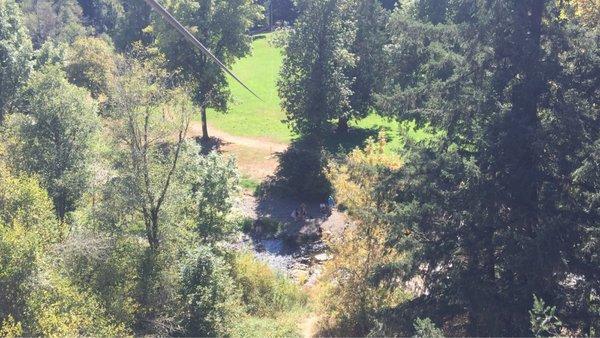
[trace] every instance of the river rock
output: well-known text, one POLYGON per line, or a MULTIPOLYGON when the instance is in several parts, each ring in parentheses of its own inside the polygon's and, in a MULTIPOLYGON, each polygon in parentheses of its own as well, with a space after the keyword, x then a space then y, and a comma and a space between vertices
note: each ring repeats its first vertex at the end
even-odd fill
POLYGON ((324 262, 330 260, 332 258, 331 255, 330 255, 326 253, 322 253, 314 256, 314 259, 318 262, 324 262))

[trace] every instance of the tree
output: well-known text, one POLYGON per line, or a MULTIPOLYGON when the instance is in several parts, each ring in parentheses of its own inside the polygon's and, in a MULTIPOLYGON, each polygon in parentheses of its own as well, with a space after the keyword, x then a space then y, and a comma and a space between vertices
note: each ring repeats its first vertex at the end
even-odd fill
POLYGON ((241 313, 239 292, 236 290, 228 262, 211 251, 211 247, 201 247, 189 253, 184 263, 181 275, 182 284, 181 293, 185 300, 184 321, 186 335, 193 336, 227 336, 234 321, 238 319, 241 313))
MULTIPOLYGON (((328 176, 335 190, 336 201, 346 209, 353 222, 353 226, 345 229, 339 238, 331 237, 328 243, 332 250, 333 258, 325 264, 323 274, 321 278, 323 294, 319 300, 319 304, 322 309, 326 335, 365 336, 376 328, 376 312, 395 307, 408 299, 408 293, 392 278, 381 278, 390 264, 397 264, 402 261, 400 252, 385 244, 392 230, 391 222, 388 216, 393 210, 394 189, 381 189, 379 184, 393 182, 392 177, 401 165, 401 161, 394 156, 385 153, 386 142, 382 134, 378 140, 369 139, 364 149, 355 149, 340 163, 329 165, 328 176)), ((387 331, 380 334, 388 337, 387 331)))
POLYGON ((278 85, 283 107, 287 115, 287 121, 295 131, 302 135, 318 138, 328 131, 330 120, 346 116, 351 110, 350 100, 352 79, 348 75, 348 71, 354 66, 355 58, 349 51, 354 37, 355 27, 352 18, 352 2, 343 0, 306 0, 298 4, 300 15, 289 38, 288 44, 285 49, 285 55, 278 85))
MULTIPOLYGON (((252 25, 259 12, 259 8, 249 0, 174 0, 165 3, 169 10, 183 25, 191 29, 192 33, 220 60, 227 66, 231 65, 235 60, 249 53, 251 45, 251 38, 247 32, 252 25)), ((194 101, 200 106, 202 119, 203 139, 208 139, 207 117, 206 110, 210 107, 222 112, 226 111, 229 94, 225 75, 215 63, 189 43, 160 17, 154 17, 153 22, 154 32, 156 36, 157 44, 166 56, 170 68, 181 70, 180 75, 181 80, 191 83, 194 88, 194 101)))
POLYGON ((24 0, 21 5, 25 14, 25 21, 29 31, 34 47, 39 49, 47 40, 52 40, 57 43, 61 42, 72 43, 77 37, 88 34, 89 30, 83 25, 81 8, 76 0, 58 0, 54 1, 48 0, 24 0))
POLYGON ((33 75, 23 94, 25 103, 21 109, 22 113, 11 117, 9 124, 11 146, 9 150, 13 162, 22 170, 29 173, 39 175, 42 184, 48 191, 53 200, 59 219, 63 222, 67 212, 74 210, 75 204, 86 189, 89 177, 89 168, 92 151, 92 143, 97 126, 97 103, 90 97, 88 92, 68 83, 63 72, 55 67, 48 67, 33 75))
POLYGON ((5 115, 11 111, 15 103, 17 93, 20 89, 27 81, 31 69, 32 47, 26 28, 23 23, 22 14, 18 5, 14 0, 8 0, 0 3, 0 124, 2 124, 5 115))
POLYGON ((338 125, 338 131, 343 132, 347 131, 349 118, 361 118, 365 117, 370 113, 374 106, 374 94, 380 90, 384 81, 381 80, 383 76, 385 63, 384 52, 384 46, 387 42, 387 38, 385 28, 387 24, 389 13, 383 8, 378 0, 358 0, 356 6, 356 20, 357 30, 355 39, 352 44, 351 51, 356 57, 356 64, 350 72, 354 80, 351 87, 352 93, 350 100, 350 104, 354 113, 351 116, 347 115, 340 117, 338 125))
POLYGON ((415 333, 415 337, 423 337, 440 338, 444 338, 443 332, 438 328, 436 326, 429 318, 421 319, 422 318, 417 318, 414 323, 415 333))
POLYGON ((123 8, 124 12, 117 25, 117 30, 113 39, 116 45, 119 50, 124 50, 131 47, 132 43, 139 41, 146 45, 151 43, 153 38, 151 34, 145 30, 151 25, 151 8, 146 4, 144 0, 132 0, 123 3, 123 8))
POLYGON ((164 211, 172 195, 179 170, 181 158, 188 152, 194 153, 194 147, 187 143, 185 139, 190 121, 192 106, 180 89, 168 89, 169 74, 157 67, 157 64, 151 61, 140 61, 130 60, 130 70, 118 81, 115 95, 111 104, 115 118, 114 145, 117 149, 127 146, 121 153, 121 160, 117 163, 121 170, 120 184, 124 185, 131 195, 135 209, 141 212, 145 233, 150 249, 154 252, 158 251, 164 230, 161 225, 164 211))
POLYGON ((536 337, 551 336, 560 336, 560 327, 562 323, 560 321, 556 316, 556 306, 546 306, 544 300, 533 294, 534 301, 532 310, 529 311, 530 316, 531 330, 536 337))
POLYGON ((84 17, 94 26, 96 31, 98 34, 105 33, 113 34, 123 13, 123 4, 117 0, 77 0, 82 9, 84 17))
POLYGON ((189 171, 193 172, 192 185, 196 224, 196 229, 201 239, 207 242, 214 242, 222 239, 234 231, 234 225, 228 218, 232 208, 234 198, 239 190, 239 174, 236 167, 234 158, 225 158, 215 152, 199 158, 199 162, 192 164, 196 167, 189 171))
POLYGON ((101 96, 104 97, 102 101, 110 94, 110 89, 115 80, 116 68, 116 56, 112 47, 105 39, 85 37, 77 39, 70 49, 67 58, 66 72, 70 82, 79 86, 87 88, 96 100, 101 96))
POLYGON ((578 202, 572 192, 572 175, 589 153, 590 146, 598 137, 598 110, 595 80, 591 80, 598 67, 596 43, 584 29, 569 24, 560 17, 560 2, 542 1, 491 1, 484 3, 460 1, 448 3, 446 22, 433 23, 411 15, 411 10, 396 11, 390 24, 391 39, 386 88, 379 101, 379 109, 403 119, 416 119, 420 125, 429 125, 444 132, 439 141, 412 146, 405 166, 398 175, 396 226, 391 239, 397 248, 411 254, 414 259, 409 275, 423 274, 430 294, 427 298, 445 315, 464 313, 469 319, 464 331, 473 335, 527 335, 530 329, 524 320, 532 304, 531 295, 535 293, 558 305, 572 330, 588 329, 597 312, 587 301, 581 302, 575 299, 589 299, 583 283, 569 283, 573 275, 592 281, 597 272, 577 249, 581 247, 584 229, 595 228, 592 214, 578 202), (580 42, 594 47, 580 49, 580 42), (586 66, 575 70, 584 59, 586 66))

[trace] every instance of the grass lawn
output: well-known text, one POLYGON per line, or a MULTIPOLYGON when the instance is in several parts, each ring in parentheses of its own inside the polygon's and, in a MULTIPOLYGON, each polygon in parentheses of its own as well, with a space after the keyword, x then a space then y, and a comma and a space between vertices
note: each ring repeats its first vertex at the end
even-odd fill
POLYGON ((233 72, 256 93, 264 102, 257 99, 239 84, 232 79, 228 79, 233 100, 230 104, 230 111, 225 114, 213 111, 208 111, 208 120, 210 124, 232 135, 266 138, 278 142, 287 143, 292 139, 293 135, 289 128, 281 121, 286 117, 281 109, 276 85, 283 58, 281 49, 274 46, 269 42, 273 33, 260 36, 253 41, 252 54, 236 62, 232 67, 233 72))
MULTIPOLYGON (((230 111, 225 114, 209 110, 208 115, 208 123, 232 135, 261 138, 284 143, 289 143, 295 135, 282 120, 286 117, 281 108, 276 86, 283 57, 281 49, 270 43, 274 33, 258 36, 253 42, 251 54, 235 63, 232 67, 233 72, 265 101, 260 101, 232 79, 228 79, 233 100, 230 105, 230 111)), ((400 123, 373 114, 362 120, 351 123, 352 129, 349 135, 343 139, 333 139, 326 142, 331 149, 342 147, 347 150, 362 144, 367 137, 372 136, 376 137, 379 131, 383 128, 388 138, 390 151, 402 146, 404 137, 420 139, 428 135, 424 130, 414 130, 414 124, 407 122, 400 123)))

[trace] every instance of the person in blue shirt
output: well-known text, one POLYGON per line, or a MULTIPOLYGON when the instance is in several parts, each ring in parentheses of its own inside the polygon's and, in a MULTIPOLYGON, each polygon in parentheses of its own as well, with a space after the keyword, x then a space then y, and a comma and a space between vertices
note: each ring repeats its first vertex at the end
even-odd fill
POLYGON ((329 208, 329 209, 333 209, 334 205, 335 207, 335 202, 333 197, 330 194, 327 199, 327 204, 329 208))

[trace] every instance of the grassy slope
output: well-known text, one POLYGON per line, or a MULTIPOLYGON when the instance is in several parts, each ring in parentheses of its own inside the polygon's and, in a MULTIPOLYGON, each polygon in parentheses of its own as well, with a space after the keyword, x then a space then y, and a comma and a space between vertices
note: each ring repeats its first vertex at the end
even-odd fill
MULTIPOLYGON (((286 124, 281 121, 286 117, 281 108, 276 86, 283 57, 281 49, 269 44, 272 34, 268 34, 260 38, 254 40, 252 54, 238 61, 232 67, 235 74, 262 98, 264 102, 257 99, 236 82, 230 79, 230 87, 233 99, 228 113, 209 112, 209 123, 218 128, 233 135, 262 138, 280 142, 288 143, 294 136, 286 124)), ((402 128, 398 123, 374 114, 364 119, 351 124, 356 130, 344 140, 333 140, 336 144, 331 147, 336 148, 340 144, 346 148, 352 148, 362 143, 367 136, 377 136, 378 130, 383 129, 389 139, 389 149, 393 150, 401 146, 403 137, 407 136, 418 139, 425 137, 426 133, 420 130, 412 130, 410 123, 404 123, 402 128)))

